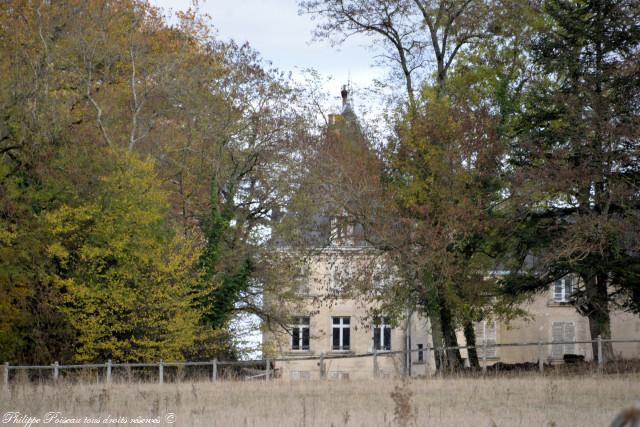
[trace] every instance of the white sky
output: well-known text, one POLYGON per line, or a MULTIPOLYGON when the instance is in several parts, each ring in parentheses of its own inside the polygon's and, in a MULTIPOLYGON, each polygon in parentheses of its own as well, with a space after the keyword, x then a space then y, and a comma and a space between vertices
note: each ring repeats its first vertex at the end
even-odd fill
MULTIPOLYGON (((372 67, 374 54, 368 46, 371 41, 365 38, 351 39, 337 47, 332 47, 328 41, 312 41, 312 33, 315 23, 308 15, 298 16, 298 8, 296 0, 206 0, 199 3, 199 10, 211 16, 219 38, 224 39, 232 38, 240 43, 247 41, 266 60, 271 61, 276 68, 285 71, 292 71, 295 77, 301 69, 314 68, 323 75, 334 79, 326 86, 332 97, 339 99, 340 86, 350 80, 355 87, 363 88, 370 85, 373 79, 382 77, 383 70, 372 67)), ((191 0, 152 0, 152 2, 168 11, 184 10, 191 4, 191 0)))

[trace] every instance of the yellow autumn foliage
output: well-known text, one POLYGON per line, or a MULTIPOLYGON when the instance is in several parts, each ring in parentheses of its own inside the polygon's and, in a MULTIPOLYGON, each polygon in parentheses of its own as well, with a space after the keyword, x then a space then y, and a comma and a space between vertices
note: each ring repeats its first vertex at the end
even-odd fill
POLYGON ((98 361, 110 358, 117 361, 179 360, 195 338, 199 316, 191 304, 191 292, 196 275, 192 274, 198 251, 182 234, 174 233, 166 219, 168 203, 152 161, 139 159, 126 151, 113 150, 113 170, 102 176, 92 198, 75 206, 65 204, 46 214, 44 219, 53 237, 48 246, 48 253, 59 262, 60 274, 54 280, 60 288, 66 304, 63 310, 79 336, 75 357, 79 362, 98 361))

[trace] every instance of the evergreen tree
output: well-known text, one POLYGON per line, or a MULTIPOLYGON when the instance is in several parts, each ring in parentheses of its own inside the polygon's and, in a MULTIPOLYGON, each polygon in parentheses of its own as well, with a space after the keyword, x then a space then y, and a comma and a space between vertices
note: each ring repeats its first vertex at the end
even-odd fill
MULTIPOLYGON (((532 52, 539 79, 531 88, 529 99, 513 142, 511 161, 514 170, 510 197, 515 215, 510 234, 516 236, 511 247, 517 259, 516 271, 505 279, 506 290, 513 293, 546 290, 551 282, 570 273, 578 275, 582 283, 573 300, 578 310, 588 317, 591 337, 611 338, 609 311, 614 307, 638 312, 640 308, 640 201, 638 195, 640 180, 640 164, 637 159, 640 145, 640 66, 637 60, 640 50, 640 26, 637 1, 577 0, 549 0, 544 5, 548 26, 535 40, 532 52), (525 262, 533 254, 536 262, 525 262)), ((611 345, 605 350, 611 357, 611 345)))

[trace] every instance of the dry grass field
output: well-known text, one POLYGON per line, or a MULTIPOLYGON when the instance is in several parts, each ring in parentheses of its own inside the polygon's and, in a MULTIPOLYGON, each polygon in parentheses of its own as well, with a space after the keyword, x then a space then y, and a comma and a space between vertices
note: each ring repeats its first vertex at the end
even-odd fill
POLYGON ((200 382, 158 385, 141 383, 114 384, 107 388, 101 385, 76 385, 62 382, 55 387, 49 384, 14 384, 0 392, 0 414, 5 425, 28 425, 29 417, 40 418, 40 422, 33 421, 33 426, 45 424, 47 412, 58 412, 49 423, 59 425, 121 425, 142 424, 188 426, 276 426, 280 427, 331 426, 607 426, 620 409, 630 406, 640 398, 640 375, 623 376, 490 378, 482 379, 430 379, 413 380, 405 384, 391 380, 360 381, 258 382, 200 382))

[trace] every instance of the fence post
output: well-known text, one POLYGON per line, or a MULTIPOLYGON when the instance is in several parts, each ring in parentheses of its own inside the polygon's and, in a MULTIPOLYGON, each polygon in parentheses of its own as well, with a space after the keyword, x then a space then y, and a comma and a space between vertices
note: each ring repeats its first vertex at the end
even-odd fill
POLYGON ((323 351, 320 355, 319 363, 320 373, 320 379, 325 379, 326 375, 324 361, 325 354, 323 351))
POLYGON ((377 348, 376 350, 374 347, 373 356, 373 372, 374 378, 378 378, 379 376, 378 356, 377 348))
POLYGON ((9 382, 9 363, 7 362, 4 363, 3 376, 3 383, 5 387, 7 387, 9 382))
POLYGON ((540 374, 543 374, 544 370, 544 359, 543 350, 542 341, 539 341, 538 344, 538 354, 539 362, 538 360, 539 366, 539 370, 540 374))
POLYGON ((442 348, 437 348, 436 351, 438 352, 438 356, 440 361, 440 377, 443 377, 444 373, 444 368, 445 370, 444 363, 444 349, 442 348))
POLYGON ((217 362, 218 362, 217 358, 214 358, 211 363, 212 363, 212 371, 211 378, 212 382, 216 382, 217 380, 217 362))
POLYGON ((429 346, 430 345, 426 344, 424 355, 425 367, 425 379, 428 379, 430 372, 430 361, 429 346))
POLYGON ((164 380, 164 364, 162 358, 159 363, 159 384, 163 384, 164 380))
POLYGON ((482 369, 483 375, 486 374, 487 368, 487 342, 486 338, 483 342, 483 348, 482 363, 483 361, 482 369))
POLYGON ((266 379, 267 381, 270 380, 271 372, 270 366, 270 362, 269 358, 266 358, 265 362, 266 364, 266 379))
POLYGON ((597 345, 598 367, 601 371, 604 363, 603 356, 602 339, 601 335, 598 335, 597 340, 597 345))
POLYGON ((53 379, 56 383, 59 377, 59 364, 56 360, 53 365, 53 379))
POLYGON ((403 373, 404 377, 407 377, 409 374, 409 362, 408 349, 405 344, 405 347, 403 351, 404 363, 404 368, 403 373))
POLYGON ((111 384, 112 378, 112 360, 110 359, 109 358, 106 364, 106 380, 107 384, 111 384))

